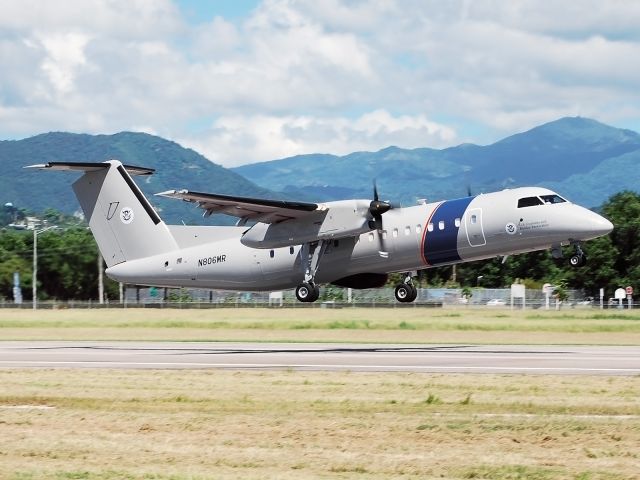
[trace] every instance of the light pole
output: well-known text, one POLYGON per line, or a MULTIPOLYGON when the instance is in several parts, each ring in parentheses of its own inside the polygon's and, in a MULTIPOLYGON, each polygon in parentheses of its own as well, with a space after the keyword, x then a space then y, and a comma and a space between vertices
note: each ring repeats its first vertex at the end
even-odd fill
POLYGON ((481 276, 477 276, 476 287, 476 288, 479 287, 480 280, 483 278, 483 275, 479 275, 481 276))
POLYGON ((55 228, 57 226, 50 226, 39 230, 34 227, 33 234, 33 261, 32 284, 32 306, 33 310, 37 310, 37 238, 38 234, 42 233, 48 230, 55 228))

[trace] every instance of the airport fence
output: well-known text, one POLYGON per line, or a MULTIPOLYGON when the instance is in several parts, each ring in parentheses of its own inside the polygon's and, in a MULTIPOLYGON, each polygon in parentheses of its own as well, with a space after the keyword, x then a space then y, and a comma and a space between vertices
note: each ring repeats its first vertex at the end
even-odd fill
MULTIPOLYGON (((314 303, 302 303, 297 301, 294 290, 285 290, 277 292, 237 292, 197 289, 177 289, 127 286, 124 290, 122 299, 106 299, 102 304, 95 300, 86 301, 70 300, 63 301, 57 300, 38 301, 37 307, 43 309, 86 308, 175 308, 179 309, 238 308, 255 308, 262 307, 285 308, 343 308, 356 307, 379 308, 450 308, 454 307, 477 308, 511 308, 511 289, 471 288, 471 296, 465 299, 462 289, 448 288, 419 288, 416 302, 404 304, 395 301, 394 288, 387 288, 364 290, 353 290, 331 286, 321 288, 320 299, 314 303)), ((576 290, 568 290, 568 299, 558 305, 553 297, 549 299, 549 308, 601 308, 600 301, 584 297, 583 292, 576 290)), ((544 294, 539 290, 527 289, 525 293, 524 306, 521 298, 513 298, 513 308, 523 308, 532 309, 547 308, 547 301, 544 294)), ((19 305, 7 300, 0 300, 0 308, 33 308, 32 302, 24 302, 19 305)), ((606 302, 602 308, 618 308, 619 304, 606 302)), ((626 299, 621 308, 630 308, 626 299)))

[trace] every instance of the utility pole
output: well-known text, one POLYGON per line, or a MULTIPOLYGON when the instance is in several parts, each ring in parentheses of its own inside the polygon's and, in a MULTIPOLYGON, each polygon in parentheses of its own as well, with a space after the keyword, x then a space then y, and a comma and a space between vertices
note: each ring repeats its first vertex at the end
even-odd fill
POLYGON ((97 263, 98 269, 98 302, 101 306, 104 302, 104 292, 103 269, 103 260, 101 255, 98 251, 97 263))
POLYGON ((50 226, 39 230, 34 227, 33 234, 33 261, 32 284, 32 306, 33 310, 37 310, 37 270, 38 266, 37 257, 37 239, 39 234, 56 227, 57 226, 50 226))

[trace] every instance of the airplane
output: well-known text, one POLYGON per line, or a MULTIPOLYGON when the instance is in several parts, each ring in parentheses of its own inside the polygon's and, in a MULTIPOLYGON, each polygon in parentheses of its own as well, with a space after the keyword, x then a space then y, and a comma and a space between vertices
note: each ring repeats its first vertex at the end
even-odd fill
POLYGON ((71 162, 50 162, 24 168, 82 172, 72 186, 107 266, 105 273, 115 281, 131 284, 165 287, 186 287, 243 291, 270 291, 293 288, 299 302, 313 302, 319 298, 319 285, 327 283, 357 289, 382 287, 391 273, 402 273, 402 280, 395 288, 395 298, 400 302, 413 302, 418 295, 412 279, 420 269, 549 249, 554 257, 562 258, 562 246, 572 245, 574 249, 569 261, 572 266, 584 265, 586 257, 581 247, 583 242, 610 233, 614 227, 609 220, 562 197, 548 188, 522 187, 454 199, 403 207, 380 199, 374 182, 373 198, 312 203, 249 198, 181 190, 170 190, 156 195, 190 202, 203 209, 205 216, 220 213, 239 218, 236 226, 193 226, 165 224, 131 176, 152 175, 153 169, 124 165, 118 159, 95 163, 71 162))

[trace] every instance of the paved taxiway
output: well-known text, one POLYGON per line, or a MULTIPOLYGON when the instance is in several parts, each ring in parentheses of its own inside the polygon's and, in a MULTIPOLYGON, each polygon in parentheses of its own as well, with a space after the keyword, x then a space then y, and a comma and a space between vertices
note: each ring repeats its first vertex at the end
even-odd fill
POLYGON ((286 369, 332 371, 341 370, 360 371, 503 373, 638 375, 640 371, 640 347, 632 346, 530 346, 412 345, 322 344, 191 343, 85 342, 15 342, 0 342, 0 368, 114 368, 161 369, 192 368, 257 369, 286 369))

